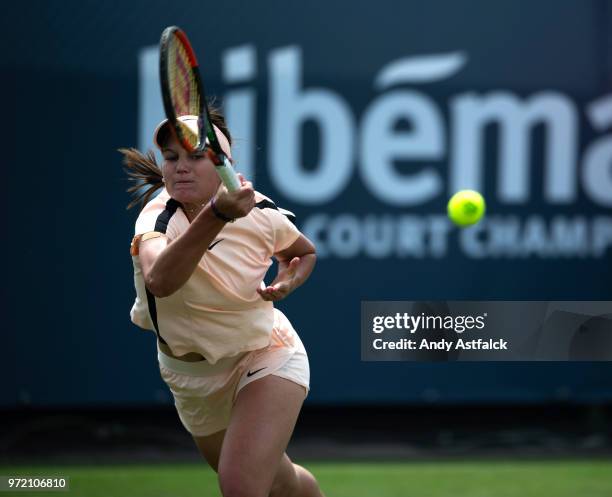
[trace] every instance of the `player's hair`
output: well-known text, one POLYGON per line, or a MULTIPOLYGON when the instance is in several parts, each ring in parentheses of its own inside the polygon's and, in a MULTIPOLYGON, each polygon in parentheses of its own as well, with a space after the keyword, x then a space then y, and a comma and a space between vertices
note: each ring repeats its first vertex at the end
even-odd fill
MULTIPOLYGON (((150 150, 145 154, 134 148, 122 148, 117 150, 123 155, 124 170, 128 176, 128 180, 134 183, 126 190, 133 198, 126 208, 129 209, 140 203, 142 208, 146 205, 156 191, 163 187, 163 177, 161 169, 156 160, 154 153, 150 150)), ((211 102, 209 105, 209 113, 211 122, 225 135, 230 145, 232 144, 232 139, 224 117, 219 108, 211 102)), ((158 134, 157 141, 162 146, 166 144, 170 138, 170 126, 164 126, 158 134)))

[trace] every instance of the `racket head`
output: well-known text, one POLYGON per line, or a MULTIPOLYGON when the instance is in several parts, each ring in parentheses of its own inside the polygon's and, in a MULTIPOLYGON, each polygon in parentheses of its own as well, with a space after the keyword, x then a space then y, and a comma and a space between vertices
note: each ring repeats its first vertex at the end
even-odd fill
POLYGON ((206 104, 196 55, 184 31, 176 26, 170 26, 163 31, 160 41, 160 83, 165 114, 176 134, 179 142, 188 152, 201 151, 206 147, 206 138, 209 134, 208 128, 213 129, 207 114, 208 110, 206 104), (178 118, 185 115, 194 115, 198 116, 196 131, 182 122, 178 118))

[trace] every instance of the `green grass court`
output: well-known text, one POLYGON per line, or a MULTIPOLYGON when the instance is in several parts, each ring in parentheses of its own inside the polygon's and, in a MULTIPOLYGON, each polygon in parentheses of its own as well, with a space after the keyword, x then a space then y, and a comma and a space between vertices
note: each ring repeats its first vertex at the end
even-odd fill
MULTIPOLYGON (((516 461, 424 462, 314 462, 303 464, 317 476, 327 497, 562 497, 612 497, 612 460, 544 461, 527 460, 523 462, 516 461)), ((215 473, 203 464, 183 464, 120 465, 106 466, 0 466, 0 474, 16 476, 53 475, 70 477, 70 492, 19 491, 19 496, 64 495, 89 497, 219 497, 215 473)))

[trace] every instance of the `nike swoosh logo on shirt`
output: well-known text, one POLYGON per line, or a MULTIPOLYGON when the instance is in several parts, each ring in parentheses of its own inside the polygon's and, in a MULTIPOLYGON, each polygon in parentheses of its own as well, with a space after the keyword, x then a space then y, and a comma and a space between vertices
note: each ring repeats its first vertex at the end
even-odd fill
POLYGON ((263 370, 267 368, 268 367, 265 367, 258 369, 254 371, 248 371, 247 373, 247 377, 250 377, 263 370))
POLYGON ((216 245, 225 239, 220 239, 211 244, 208 248, 208 250, 212 250, 214 247, 216 245))

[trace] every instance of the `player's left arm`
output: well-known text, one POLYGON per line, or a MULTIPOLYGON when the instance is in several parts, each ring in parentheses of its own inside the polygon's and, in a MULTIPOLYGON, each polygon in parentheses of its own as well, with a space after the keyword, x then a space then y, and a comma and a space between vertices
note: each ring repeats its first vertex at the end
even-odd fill
POLYGON ((274 254, 274 256, 278 261, 278 272, 276 277, 271 284, 264 288, 258 288, 258 292, 264 300, 273 301, 281 300, 287 296, 306 281, 310 275, 316 263, 316 252, 314 244, 306 237, 301 232, 297 239, 287 248, 274 254))

